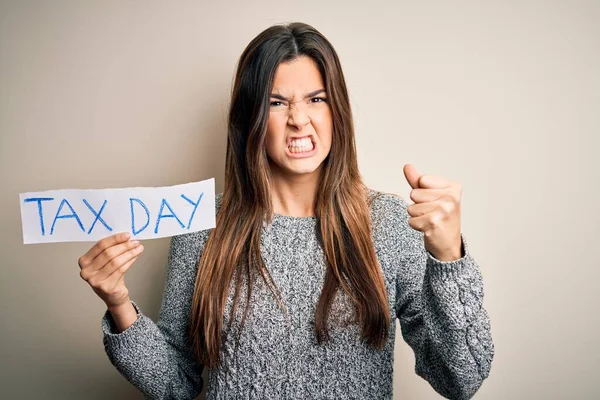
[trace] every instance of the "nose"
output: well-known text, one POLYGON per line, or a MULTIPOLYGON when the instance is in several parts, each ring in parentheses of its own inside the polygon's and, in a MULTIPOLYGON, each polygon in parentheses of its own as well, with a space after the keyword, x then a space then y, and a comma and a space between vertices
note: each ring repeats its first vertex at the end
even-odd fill
POLYGON ((290 111, 288 120, 288 124, 295 126, 299 130, 310 122, 310 118, 305 112, 298 109, 298 107, 290 105, 290 111))

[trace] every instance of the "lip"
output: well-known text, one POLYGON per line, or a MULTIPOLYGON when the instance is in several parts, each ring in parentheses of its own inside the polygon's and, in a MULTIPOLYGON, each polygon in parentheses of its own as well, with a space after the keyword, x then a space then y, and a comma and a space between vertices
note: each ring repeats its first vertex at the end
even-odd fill
POLYGON ((287 146, 285 148, 286 155, 291 158, 298 159, 306 158, 314 156, 318 150, 317 144, 312 135, 305 135, 301 136, 292 137, 288 138, 287 146), (293 153, 289 151, 289 145, 292 140, 306 138, 310 138, 314 148, 310 152, 300 153, 293 153))

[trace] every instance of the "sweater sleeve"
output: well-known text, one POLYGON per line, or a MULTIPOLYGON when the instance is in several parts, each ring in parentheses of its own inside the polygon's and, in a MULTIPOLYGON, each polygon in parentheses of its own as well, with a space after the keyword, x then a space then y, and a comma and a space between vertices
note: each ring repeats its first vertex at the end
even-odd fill
POLYGON ((143 393, 146 398, 157 399, 193 399, 201 392, 203 384, 202 375, 203 365, 193 357, 187 342, 187 331, 199 252, 208 236, 209 230, 172 237, 166 270, 166 278, 159 316, 156 323, 142 313, 138 305, 132 301, 139 318, 128 328, 122 332, 117 331, 110 312, 106 310, 101 323, 104 336, 103 341, 106 353, 111 362, 123 376, 143 393))
POLYGON ((483 279, 478 265, 470 253, 464 234, 461 233, 463 256, 455 261, 440 261, 424 248, 423 233, 412 228, 408 223, 410 216, 407 210, 408 204, 403 199, 389 195, 388 199, 389 207, 386 230, 391 237, 393 258, 397 267, 396 294, 396 314, 399 320, 403 338, 415 354, 415 372, 427 381, 441 395, 450 399, 469 399, 475 394, 489 374, 494 353, 489 316, 483 306, 483 279))

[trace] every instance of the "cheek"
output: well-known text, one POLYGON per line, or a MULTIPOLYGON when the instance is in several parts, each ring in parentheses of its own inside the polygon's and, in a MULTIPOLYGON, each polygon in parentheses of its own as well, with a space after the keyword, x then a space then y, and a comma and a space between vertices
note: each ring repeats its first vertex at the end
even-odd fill
POLYGON ((330 144, 332 140, 332 135, 333 127, 332 120, 330 115, 325 115, 313 121, 313 125, 318 135, 321 142, 325 144, 330 144))
POLYGON ((267 129, 265 141, 266 145, 267 151, 271 153, 276 150, 280 143, 285 132, 282 128, 280 123, 275 119, 269 118, 267 122, 267 129))
POLYGON ((267 136, 271 137, 272 139, 281 138, 285 133, 285 123, 281 120, 277 118, 268 118, 267 121, 267 136))

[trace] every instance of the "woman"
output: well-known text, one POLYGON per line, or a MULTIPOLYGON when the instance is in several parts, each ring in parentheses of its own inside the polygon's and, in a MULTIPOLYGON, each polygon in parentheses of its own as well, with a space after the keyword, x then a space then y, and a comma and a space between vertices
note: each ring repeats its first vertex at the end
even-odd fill
POLYGON ((351 109, 342 70, 335 49, 319 32, 307 24, 295 23, 267 28, 248 45, 238 62, 229 115, 224 194, 217 196, 217 220, 215 229, 172 237, 164 292, 158 323, 151 321, 129 297, 123 277, 144 248, 125 233, 102 239, 78 260, 82 275, 108 307, 102 321, 106 353, 117 369, 148 398, 193 399, 203 388, 201 374, 204 366, 209 367, 207 399, 244 398, 294 399, 339 398, 375 399, 391 398, 395 327, 395 318, 399 318, 403 337, 415 352, 416 370, 439 394, 452 399, 471 398, 488 375, 494 351, 488 316, 483 306, 483 279, 460 231, 460 185, 435 176, 420 176, 410 164, 404 170, 415 204, 409 205, 401 198, 367 189, 362 183, 357 165, 351 109))

